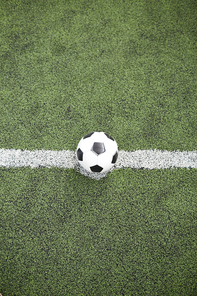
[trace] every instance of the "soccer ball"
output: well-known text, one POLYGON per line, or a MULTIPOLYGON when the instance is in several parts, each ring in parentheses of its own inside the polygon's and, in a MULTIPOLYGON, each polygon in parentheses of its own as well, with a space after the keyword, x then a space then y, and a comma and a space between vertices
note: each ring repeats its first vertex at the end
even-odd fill
POLYGON ((117 160, 118 156, 118 147, 116 141, 109 135, 103 132, 93 132, 84 136, 80 141, 77 147, 76 154, 79 163, 86 171, 94 173, 102 173, 108 171, 113 167, 117 160))

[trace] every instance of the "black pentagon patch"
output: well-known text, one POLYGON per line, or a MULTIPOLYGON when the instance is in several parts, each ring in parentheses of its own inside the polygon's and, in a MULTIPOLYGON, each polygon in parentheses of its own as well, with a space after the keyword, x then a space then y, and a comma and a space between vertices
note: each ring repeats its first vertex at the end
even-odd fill
POLYGON ((105 133, 104 133, 108 138, 114 141, 114 139, 109 135, 105 133))
POLYGON ((83 139, 85 139, 89 137, 91 137, 94 132, 90 133, 84 136, 83 139))
POLYGON ((118 152, 116 152, 112 159, 112 163, 116 163, 118 156, 118 152))
POLYGON ((104 143, 96 142, 95 141, 91 150, 97 154, 98 155, 105 152, 105 148, 104 143))
POLYGON ((94 172, 100 172, 104 169, 103 168, 97 165, 90 167, 91 171, 94 172))
POLYGON ((83 153, 81 149, 79 148, 77 151, 77 157, 79 161, 83 161, 83 153))

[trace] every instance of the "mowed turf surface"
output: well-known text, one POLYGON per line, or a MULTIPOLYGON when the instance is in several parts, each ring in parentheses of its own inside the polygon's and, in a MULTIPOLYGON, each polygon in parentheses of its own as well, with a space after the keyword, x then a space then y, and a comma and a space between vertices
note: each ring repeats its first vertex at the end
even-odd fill
MULTIPOLYGON (((169 1, 82 1, 9 1, 1 0, 0 8, 0 148, 27 149, 75 150, 81 137, 92 131, 105 131, 115 138, 120 150, 134 151, 138 149, 150 149, 190 151, 196 150, 197 145, 196 112, 197 108, 196 37, 197 8, 195 0, 169 1)), ((197 169, 167 169, 163 170, 125 169, 115 170, 105 178, 98 181, 85 177, 73 169, 47 168, 0 168, 0 236, 0 292, 3 296, 34 295, 151 295, 197 296, 197 169)))

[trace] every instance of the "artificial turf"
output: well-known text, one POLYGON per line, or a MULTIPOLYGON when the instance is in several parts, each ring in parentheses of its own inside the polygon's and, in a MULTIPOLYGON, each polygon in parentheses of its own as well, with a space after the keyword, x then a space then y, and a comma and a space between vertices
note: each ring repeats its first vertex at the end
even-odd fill
POLYGON ((106 178, 100 181, 90 180, 83 176, 77 175, 74 170, 50 169, 1 169, 2 186, 0 190, 2 207, 1 216, 1 223, 4 241, 1 247, 1 275, 3 295, 163 295, 196 295, 196 271, 197 267, 196 258, 197 217, 196 194, 197 186, 195 174, 195 169, 186 171, 182 169, 168 170, 140 170, 122 169, 114 172, 106 178))
MULTIPOLYGON (((42 1, 2 0, 0 4, 0 106, 0 148, 29 149, 74 150, 82 136, 93 131, 105 131, 115 138, 120 149, 131 151, 136 149, 196 150, 197 143, 196 114, 197 107, 196 26, 197 15, 196 0, 134 1, 79 1, 42 1)), ((139 170, 126 168, 114 171, 105 178, 98 181, 87 178, 73 169, 47 168, 34 169, 28 168, 0 168, 0 204, 1 208, 0 223, 1 230, 0 267, 0 292, 3 296, 34 295, 105 295, 196 296, 197 292, 197 175, 196 169, 139 170)))

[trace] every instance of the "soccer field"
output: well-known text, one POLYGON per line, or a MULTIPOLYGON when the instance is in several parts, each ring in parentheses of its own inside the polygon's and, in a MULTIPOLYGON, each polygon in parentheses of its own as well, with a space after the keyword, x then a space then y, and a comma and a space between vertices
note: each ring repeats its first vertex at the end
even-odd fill
POLYGON ((94 296, 122 295, 173 296, 197 296, 197 62, 196 58, 197 50, 197 8, 195 0, 135 0, 101 0, 95 1, 81 0, 1 0, 0 6, 0 209, 0 295, 7 296, 87 295, 94 296), (103 131, 111 135, 117 141, 119 153, 115 167, 103 176, 96 173, 92 176, 79 169, 76 157, 76 150, 79 140, 85 135, 94 131, 103 131))

